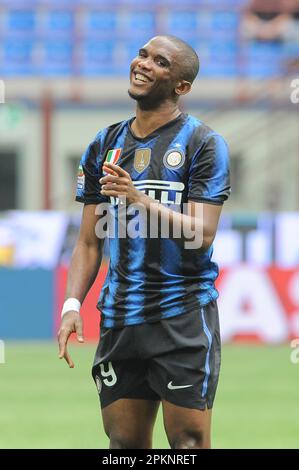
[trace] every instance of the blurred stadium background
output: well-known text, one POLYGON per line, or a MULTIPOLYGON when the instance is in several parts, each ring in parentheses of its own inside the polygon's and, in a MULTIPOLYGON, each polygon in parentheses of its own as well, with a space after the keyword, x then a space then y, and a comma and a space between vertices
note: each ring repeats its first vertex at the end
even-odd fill
MULTIPOLYGON (((220 267, 219 279, 221 326, 224 345, 222 372, 214 415, 214 446, 234 448, 281 447, 299 447, 299 413, 298 404, 299 364, 292 363, 290 342, 299 336, 299 1, 294 0, 187 0, 183 2, 148 0, 58 0, 0 0, 0 104, 0 163, 0 340, 0 411, 0 448, 77 447, 108 447, 100 422, 97 397, 89 373, 98 332, 98 314, 95 308, 99 287, 105 274, 107 258, 97 281, 84 304, 85 334, 90 343, 82 346, 71 345, 77 368, 71 371, 57 359, 55 339, 70 258, 80 221, 81 206, 74 202, 76 175, 81 154, 100 128, 134 114, 134 105, 127 96, 129 63, 141 45, 156 34, 174 34, 189 42, 197 51, 201 60, 201 71, 192 93, 183 103, 184 110, 196 116, 225 136, 231 149, 232 195, 225 207, 215 245, 215 257, 220 267)), ((155 447, 167 447, 160 416, 155 432, 155 447)))

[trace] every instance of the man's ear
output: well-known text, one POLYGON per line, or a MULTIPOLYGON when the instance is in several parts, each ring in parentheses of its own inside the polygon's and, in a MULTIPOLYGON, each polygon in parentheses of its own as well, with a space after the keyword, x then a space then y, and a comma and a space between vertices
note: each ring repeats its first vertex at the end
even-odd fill
POLYGON ((187 94, 191 89, 191 83, 185 80, 180 80, 174 90, 176 94, 180 96, 183 95, 187 94))

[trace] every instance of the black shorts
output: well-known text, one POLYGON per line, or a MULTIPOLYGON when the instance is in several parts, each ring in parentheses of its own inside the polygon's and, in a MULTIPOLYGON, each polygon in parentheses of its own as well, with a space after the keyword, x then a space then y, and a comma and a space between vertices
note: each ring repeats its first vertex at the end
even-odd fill
POLYGON ((218 311, 216 300, 196 311, 162 320, 154 323, 148 323, 116 329, 102 328, 100 341, 95 356, 92 374, 97 387, 102 408, 119 399, 125 398, 153 400, 165 400, 178 406, 203 410, 207 408, 212 408, 219 377, 221 345, 220 341, 218 311))

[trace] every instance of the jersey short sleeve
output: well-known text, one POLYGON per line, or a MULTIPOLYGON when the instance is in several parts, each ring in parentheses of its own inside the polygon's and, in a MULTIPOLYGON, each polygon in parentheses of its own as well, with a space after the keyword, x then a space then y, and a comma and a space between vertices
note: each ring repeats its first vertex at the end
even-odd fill
POLYGON ((82 202, 86 204, 97 204, 108 201, 108 197, 101 195, 101 187, 99 180, 102 175, 102 159, 101 155, 103 154, 101 134, 100 132, 88 147, 82 157, 79 165, 77 179, 76 201, 82 202))
POLYGON ((189 171, 188 194, 188 199, 200 202, 205 202, 215 204, 222 204, 228 197, 230 193, 229 151, 226 143, 221 135, 213 133, 206 137, 203 143, 193 156, 191 162, 189 171))

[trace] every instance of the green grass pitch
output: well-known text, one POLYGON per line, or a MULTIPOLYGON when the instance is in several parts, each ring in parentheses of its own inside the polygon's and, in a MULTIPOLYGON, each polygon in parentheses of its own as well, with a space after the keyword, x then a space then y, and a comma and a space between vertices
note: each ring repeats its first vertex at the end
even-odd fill
MULTIPOLYGON (((97 393, 90 374, 95 345, 70 345, 70 352, 75 362, 75 369, 69 369, 64 361, 58 359, 56 343, 14 343, 6 342, 6 363, 0 365, 0 448, 108 448, 108 440, 104 433, 101 422, 97 393)), ((221 374, 213 414, 213 448, 299 448, 299 407, 298 402, 299 364, 292 364, 290 360, 291 349, 288 345, 277 346, 225 345, 223 349, 221 374)), ((154 448, 169 448, 163 428, 161 412, 159 415, 154 434, 154 448)))

